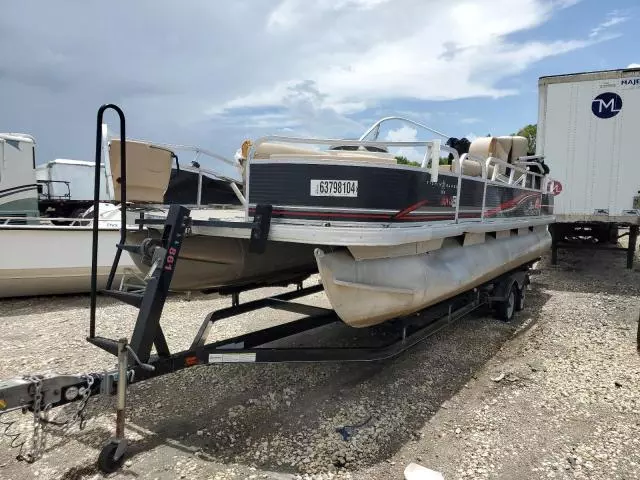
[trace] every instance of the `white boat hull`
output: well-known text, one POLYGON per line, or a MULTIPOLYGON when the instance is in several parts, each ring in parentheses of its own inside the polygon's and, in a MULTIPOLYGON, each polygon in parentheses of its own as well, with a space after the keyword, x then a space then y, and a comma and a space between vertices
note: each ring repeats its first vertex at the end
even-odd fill
MULTIPOLYGON (((314 246, 310 245, 275 242, 268 242, 265 253, 249 253, 249 241, 244 239, 207 236, 191 235, 184 238, 172 280, 171 291, 193 291, 218 289, 226 287, 237 288, 252 286, 266 286, 284 284, 302 279, 315 272, 316 265, 313 254, 314 246)), ((140 244, 148 235, 158 239, 161 233, 157 231, 141 232, 133 231, 128 234, 127 244, 140 244)), ((131 256, 140 270, 147 272, 149 266, 144 263, 141 255, 134 252, 131 256)))
MULTIPOLYGON (((86 293, 90 291, 91 277, 92 242, 92 228, 43 226, 5 226, 0 229, 0 298, 46 295, 86 293)), ((118 229, 102 229, 99 233, 98 266, 98 288, 104 288, 112 264, 120 234, 118 229)), ((120 280, 123 270, 129 268, 138 271, 127 252, 122 253, 116 283, 120 280)))
POLYGON ((512 235, 508 229, 503 238, 494 238, 488 235, 480 243, 464 246, 454 239, 447 239, 441 248, 422 254, 384 258, 357 260, 347 251, 343 250, 325 254, 320 248, 316 250, 315 255, 325 292, 333 308, 343 321, 353 327, 368 327, 401 316, 413 313, 482 284, 504 273, 539 257, 551 246, 551 238, 546 226, 520 230, 518 235, 512 235))

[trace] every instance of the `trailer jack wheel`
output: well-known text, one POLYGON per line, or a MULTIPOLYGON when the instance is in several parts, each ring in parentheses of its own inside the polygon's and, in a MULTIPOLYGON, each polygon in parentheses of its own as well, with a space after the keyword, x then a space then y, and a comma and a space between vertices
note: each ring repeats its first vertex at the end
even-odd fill
POLYGON ((100 471, 107 474, 114 472, 120 468, 124 461, 126 446, 126 442, 112 439, 102 448, 97 461, 100 471))
POLYGON ((496 316, 501 320, 506 322, 510 321, 513 317, 516 307, 518 295, 518 290, 516 282, 511 287, 509 293, 507 297, 504 301, 497 303, 496 310, 496 316))
POLYGON ((121 338, 118 342, 118 372, 117 393, 116 426, 115 437, 111 438, 101 451, 97 461, 99 469, 104 473, 111 473, 117 470, 122 466, 127 445, 127 441, 125 435, 125 412, 126 400, 128 357, 129 349, 135 358, 135 353, 128 346, 127 338, 121 338))

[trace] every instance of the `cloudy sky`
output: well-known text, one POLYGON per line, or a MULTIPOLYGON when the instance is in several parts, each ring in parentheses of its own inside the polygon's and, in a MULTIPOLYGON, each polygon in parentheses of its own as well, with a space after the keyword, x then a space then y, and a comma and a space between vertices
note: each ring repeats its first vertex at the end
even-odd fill
MULTIPOLYGON (((0 131, 25 132, 36 136, 39 163, 55 158, 93 159, 95 114, 101 104, 112 102, 121 106, 127 116, 127 136, 160 142, 194 144, 231 157, 244 139, 270 134, 356 138, 378 117, 397 114, 410 117, 454 137, 510 133, 537 119, 537 77, 544 75, 626 67, 640 61, 636 31, 640 16, 636 1, 566 0, 152 0, 4 1, 0 18, 0 131)), ((416 132, 406 128, 388 132, 399 140, 416 138, 416 132)), ((108 115, 114 129, 114 116, 108 115)))

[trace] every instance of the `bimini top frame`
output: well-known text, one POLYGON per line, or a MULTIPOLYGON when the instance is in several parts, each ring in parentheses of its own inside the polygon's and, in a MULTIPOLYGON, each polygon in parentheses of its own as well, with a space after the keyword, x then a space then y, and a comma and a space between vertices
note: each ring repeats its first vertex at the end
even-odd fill
POLYGON ((400 121, 418 127, 447 139, 451 138, 450 136, 429 127, 419 122, 409 119, 405 117, 397 116, 389 116, 380 119, 373 124, 370 128, 364 132, 358 140, 365 141, 367 137, 373 133, 373 141, 377 141, 379 135, 380 129, 383 123, 391 121, 400 121))

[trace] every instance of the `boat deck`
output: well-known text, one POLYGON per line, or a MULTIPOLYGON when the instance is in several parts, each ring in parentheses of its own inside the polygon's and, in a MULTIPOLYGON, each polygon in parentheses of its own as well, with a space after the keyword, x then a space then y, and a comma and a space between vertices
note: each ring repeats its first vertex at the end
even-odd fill
MULTIPOLYGON (((383 223, 333 222, 306 220, 280 220, 276 219, 271 221, 268 240, 296 243, 349 246, 389 246, 458 236, 470 233, 488 233, 532 228, 552 224, 556 218, 552 215, 542 215, 519 218, 501 218, 464 221, 460 220, 402 223, 383 223)), ((242 209, 224 209, 193 209, 190 213, 191 219, 200 221, 191 227, 191 234, 208 236, 247 239, 251 238, 251 230, 240 225, 247 220, 242 209), (210 221, 238 222, 238 227, 229 226, 207 225, 200 222, 210 221)), ((146 218, 164 219, 166 214, 145 213, 146 218)))

